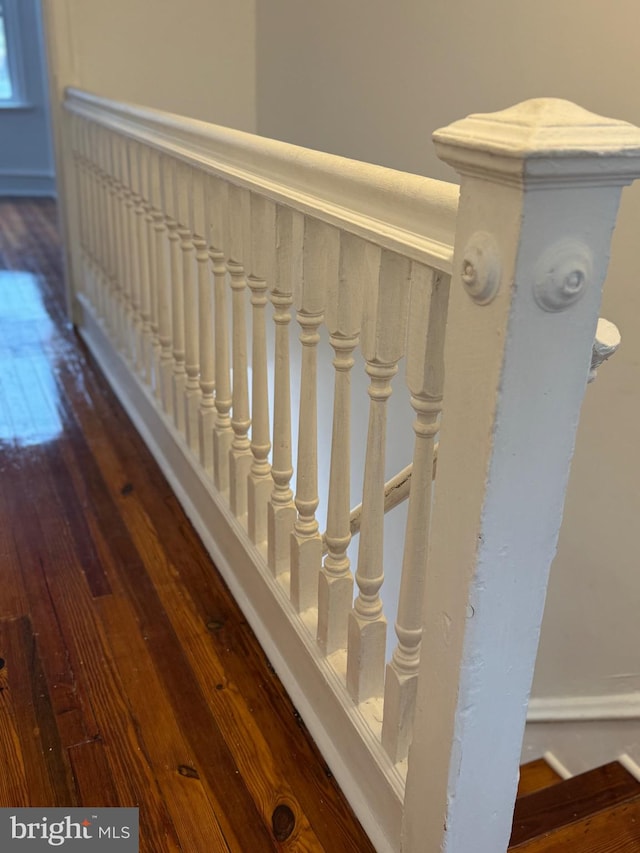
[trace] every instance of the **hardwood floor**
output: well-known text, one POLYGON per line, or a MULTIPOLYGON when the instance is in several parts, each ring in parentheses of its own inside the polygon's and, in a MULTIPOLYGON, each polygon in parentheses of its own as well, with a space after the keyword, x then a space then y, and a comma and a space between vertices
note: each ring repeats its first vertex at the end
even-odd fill
POLYGON ((0 806, 140 806, 141 852, 182 851, 193 853, 284 851, 373 851, 299 717, 160 472, 66 319, 53 201, 0 201, 0 764, 0 806))

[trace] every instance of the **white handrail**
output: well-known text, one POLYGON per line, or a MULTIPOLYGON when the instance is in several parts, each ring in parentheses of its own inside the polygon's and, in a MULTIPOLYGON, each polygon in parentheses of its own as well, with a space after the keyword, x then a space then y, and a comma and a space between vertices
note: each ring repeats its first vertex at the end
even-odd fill
POLYGON ((148 108, 114 101, 68 87, 65 102, 66 109, 184 160, 204 170, 223 175, 238 184, 291 207, 365 238, 373 238, 380 245, 445 272, 450 273, 458 202, 458 189, 456 185, 324 153, 148 108))

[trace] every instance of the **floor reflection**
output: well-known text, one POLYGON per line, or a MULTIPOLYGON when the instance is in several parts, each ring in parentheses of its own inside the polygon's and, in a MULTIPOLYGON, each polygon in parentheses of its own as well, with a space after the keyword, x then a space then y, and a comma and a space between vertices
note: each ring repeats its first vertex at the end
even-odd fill
POLYGON ((61 409, 56 381, 52 370, 57 342, 55 327, 44 306, 37 278, 29 272, 0 271, 0 441, 22 447, 47 442, 59 436, 62 430, 61 409))

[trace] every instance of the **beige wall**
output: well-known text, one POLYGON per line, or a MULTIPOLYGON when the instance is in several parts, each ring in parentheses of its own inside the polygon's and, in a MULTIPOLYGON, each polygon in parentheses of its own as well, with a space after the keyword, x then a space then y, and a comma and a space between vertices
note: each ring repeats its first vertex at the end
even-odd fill
POLYGON ((77 85, 105 96, 138 103, 245 130, 255 130, 255 0, 189 0, 185 2, 165 0, 66 0, 69 13, 69 36, 74 57, 77 85))
MULTIPOLYGON (((257 132, 285 140, 436 177, 452 179, 452 173, 436 160, 429 138, 434 129, 471 112, 499 109, 532 96, 556 96, 571 99, 591 110, 640 124, 640 37, 634 0, 537 0, 533 2, 490 0, 476 4, 463 0, 325 0, 321 4, 289 0, 262 0, 257 7, 257 132)), ((534 692, 537 696, 588 695, 640 691, 639 548, 635 537, 640 516, 640 454, 637 447, 640 416, 640 294, 635 253, 640 217, 640 187, 625 191, 602 313, 621 327, 624 346, 588 391, 581 423, 559 552, 553 571, 534 692)))

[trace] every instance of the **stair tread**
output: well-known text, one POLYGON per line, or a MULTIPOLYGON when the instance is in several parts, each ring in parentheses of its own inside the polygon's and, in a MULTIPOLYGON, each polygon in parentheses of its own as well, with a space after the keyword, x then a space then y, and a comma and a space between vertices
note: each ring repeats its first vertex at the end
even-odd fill
POLYGON ((562 777, 554 770, 544 758, 539 758, 523 765, 520 769, 520 779, 518 789, 518 798, 523 797, 545 788, 556 784, 562 781, 562 777))
POLYGON ((640 795, 623 803, 607 808, 571 824, 559 827, 547 833, 509 848, 509 853, 624 853, 637 853, 640 849, 640 795))
POLYGON ((640 795, 640 783, 617 761, 608 764, 523 797, 516 802, 511 840, 513 846, 582 820, 601 811, 622 803, 640 795))

